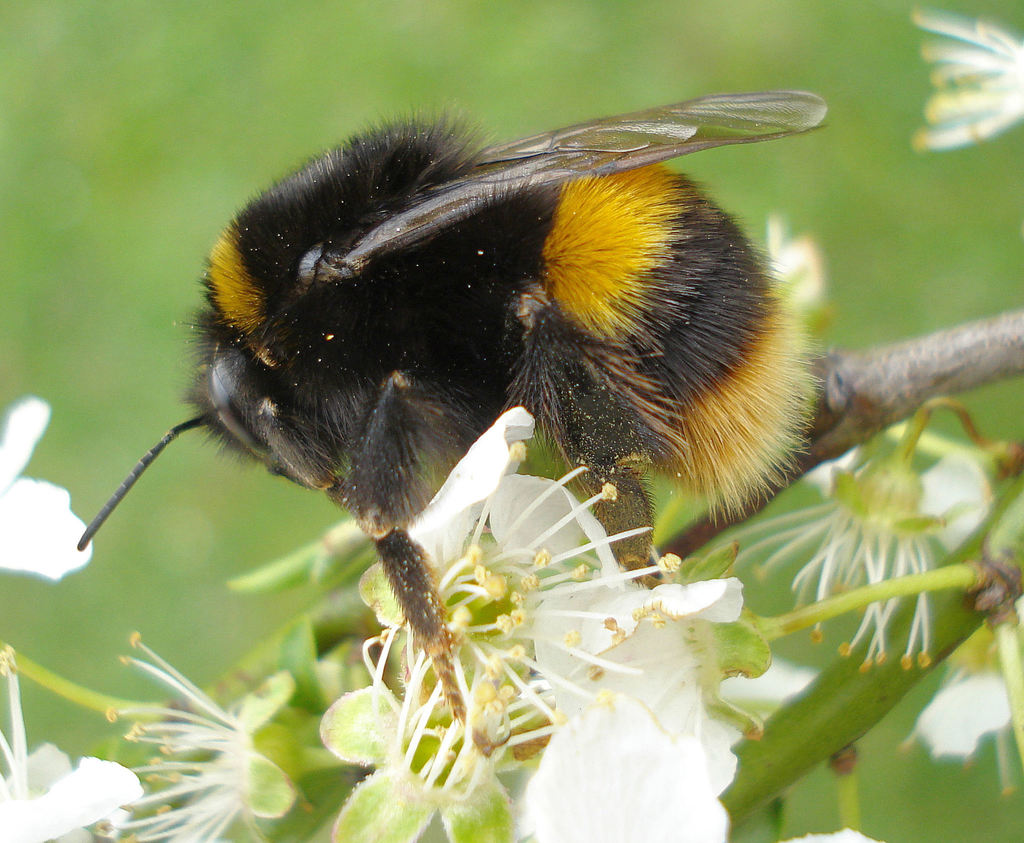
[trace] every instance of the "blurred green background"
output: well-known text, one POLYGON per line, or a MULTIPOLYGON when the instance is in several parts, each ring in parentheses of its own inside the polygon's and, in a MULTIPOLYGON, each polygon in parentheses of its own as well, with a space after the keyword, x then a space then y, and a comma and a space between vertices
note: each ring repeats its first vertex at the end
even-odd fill
MULTIPOLYGON (((795 231, 812 233, 826 252, 836 317, 828 342, 857 347, 901 338, 1023 305, 1024 126, 980 148, 919 155, 909 145, 930 88, 908 2, 825 3, 800 0, 483 3, 460 0, 349 2, 25 2, 0 7, 0 405, 32 392, 53 404, 53 421, 27 472, 69 487, 77 513, 89 519, 140 454, 186 413, 179 399, 190 368, 188 318, 197 305, 203 258, 225 222, 244 200, 306 157, 380 118, 422 109, 458 108, 499 139, 712 92, 798 87, 821 93, 831 105, 825 130, 783 142, 710 151, 681 162, 761 241, 767 214, 780 211, 795 231)), ((326 499, 219 456, 200 436, 186 436, 157 463, 99 536, 91 566, 56 586, 9 575, 0 580, 0 637, 70 678, 112 693, 154 695, 116 662, 132 630, 202 685, 316 596, 312 591, 265 598, 235 596, 223 581, 315 538, 337 515, 326 499)), ((956 763, 934 764, 921 748, 898 749, 937 683, 931 678, 861 744, 865 832, 888 840, 1020 841, 1024 824, 1024 798, 1000 796, 991 743, 967 773, 956 763)), ((26 686, 25 699, 30 741, 52 740, 78 755, 112 729, 103 720, 26 686)), ((820 771, 794 791, 787 831, 831 830, 837 822, 833 783, 820 771)), ((968 396, 982 428, 992 435, 1021 435, 1022 389, 1019 380, 968 396)), ((994 19, 1024 32, 1021 4, 959 0, 953 10, 994 19)), ((827 661, 843 633, 830 630, 826 644, 801 654, 805 661, 827 661)), ((748 589, 753 608, 780 608, 781 579, 775 596, 748 589)))

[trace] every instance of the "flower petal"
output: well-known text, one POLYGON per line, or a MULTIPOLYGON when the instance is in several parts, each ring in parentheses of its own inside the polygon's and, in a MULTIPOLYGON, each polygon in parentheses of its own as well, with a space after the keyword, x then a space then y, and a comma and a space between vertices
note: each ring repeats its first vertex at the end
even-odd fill
POLYGON ((617 696, 611 705, 594 705, 555 733, 526 792, 527 821, 540 843, 596 843, 636 839, 637 828, 643 828, 643 839, 649 843, 725 843, 728 826, 728 815, 711 790, 704 751, 695 737, 674 737, 661 729, 647 708, 628 697, 617 696))
POLYGON ((36 574, 55 581, 87 564, 92 554, 91 544, 83 552, 76 549, 77 542, 86 526, 70 509, 70 494, 64 489, 44 481, 20 478, 0 498, 0 569, 36 574))
POLYGON ((510 475, 503 478, 491 499, 489 522, 494 538, 502 548, 512 550, 527 548, 536 551, 543 547, 555 555, 583 544, 584 534, 576 519, 572 518, 550 536, 543 536, 547 531, 570 513, 577 502, 570 492, 550 479, 525 475, 510 475), (528 517, 523 517, 523 512, 528 512, 528 517))
POLYGON ((731 623, 739 618, 743 606, 742 583, 736 578, 731 578, 700 581, 685 585, 677 584, 666 584, 657 586, 651 591, 648 606, 655 607, 664 615, 673 619, 685 617, 698 617, 711 622, 731 623))
POLYGON ((920 508, 923 513, 946 519, 948 524, 936 534, 946 548, 951 549, 958 547, 980 524, 987 512, 991 499, 991 488, 986 475, 976 461, 961 453, 953 453, 943 457, 938 463, 922 474, 922 496, 920 508))
POLYGON ((76 770, 54 783, 48 792, 35 799, 0 802, 0 827, 4 830, 5 843, 37 843, 54 838, 104 819, 119 807, 142 797, 143 789, 135 773, 114 762, 89 757, 81 759, 76 770))
MULTIPOLYGON (((741 734, 733 727, 713 720, 704 704, 701 664, 712 656, 671 622, 661 625, 633 620, 626 637, 616 643, 602 616, 613 617, 621 628, 629 616, 607 611, 612 603, 619 609, 625 604, 617 592, 605 602, 583 606, 579 600, 560 603, 560 610, 589 612, 595 616, 594 620, 575 627, 581 634, 577 647, 571 651, 558 644, 553 625, 536 640, 536 654, 542 675, 558 675, 588 694, 585 698, 559 683, 553 689, 558 708, 569 717, 578 716, 587 709, 588 700, 600 692, 613 692, 640 701, 654 713, 661 728, 674 735, 699 735, 706 756, 712 789, 717 793, 725 789, 735 775, 736 759, 730 749, 741 734), (600 656, 602 668, 595 672, 584 652, 600 656)), ((642 598, 650 593, 645 590, 636 590, 642 598)))
POLYGON ((72 772, 72 764, 69 756, 51 743, 44 743, 37 747, 27 758, 27 784, 30 792, 40 793, 48 789, 51 784, 72 772))
POLYGON ((28 396, 15 403, 7 412, 0 438, 0 494, 9 487, 22 472, 29 461, 36 445, 43 434, 50 418, 50 408, 47 403, 33 396, 28 396))
POLYGON ((516 407, 503 414, 473 445, 455 467, 431 502, 409 527, 409 535, 422 545, 434 560, 453 557, 463 542, 473 515, 472 508, 490 496, 511 466, 510 444, 528 439, 533 435, 534 425, 532 416, 522 407, 516 407))
POLYGON ((933 757, 952 756, 967 758, 975 752, 982 737, 1008 727, 1010 720, 1010 708, 1005 684, 999 673, 987 672, 973 675, 941 688, 919 717, 914 730, 929 747, 933 757))

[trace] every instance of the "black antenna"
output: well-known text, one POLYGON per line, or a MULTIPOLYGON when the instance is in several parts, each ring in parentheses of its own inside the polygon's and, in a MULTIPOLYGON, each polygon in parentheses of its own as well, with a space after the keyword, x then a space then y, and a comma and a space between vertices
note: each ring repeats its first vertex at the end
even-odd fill
POLYGON ((204 423, 206 417, 200 416, 188 420, 173 427, 140 459, 85 530, 77 546, 78 551, 84 550, 99 529, 146 469, 170 442, 183 432, 196 427, 204 423))

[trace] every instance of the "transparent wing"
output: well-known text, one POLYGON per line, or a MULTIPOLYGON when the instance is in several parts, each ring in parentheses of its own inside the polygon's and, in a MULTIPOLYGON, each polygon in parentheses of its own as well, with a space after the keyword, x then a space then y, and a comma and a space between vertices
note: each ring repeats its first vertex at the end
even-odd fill
POLYGON ((773 91, 707 96, 672 105, 597 120, 486 148, 474 173, 435 190, 412 208, 394 215, 364 235, 347 254, 334 262, 334 269, 345 277, 354 274, 382 250, 411 245, 470 215, 498 191, 523 186, 550 186, 588 175, 607 175, 660 162, 711 147, 768 140, 807 131, 821 124, 827 109, 824 101, 812 93, 800 91, 773 91))
POLYGON ((585 154, 604 155, 613 172, 665 160, 712 146, 765 140, 806 131, 819 125, 826 114, 826 105, 820 97, 804 91, 774 91, 752 93, 712 95, 680 103, 584 123, 489 148, 484 154, 484 165, 535 156, 546 156, 547 162, 574 170, 579 159, 591 165, 597 159, 585 154))

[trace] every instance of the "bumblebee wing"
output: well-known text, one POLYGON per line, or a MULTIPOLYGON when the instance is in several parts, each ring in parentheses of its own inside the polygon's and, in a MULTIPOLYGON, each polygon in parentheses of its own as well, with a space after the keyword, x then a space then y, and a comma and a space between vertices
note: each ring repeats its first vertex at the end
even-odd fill
POLYGON ((450 225, 468 217, 498 193, 519 187, 554 186, 585 175, 607 175, 656 163, 710 147, 767 140, 807 131, 819 125, 827 112, 823 99, 811 93, 800 91, 777 91, 707 96, 675 104, 588 122, 485 149, 473 174, 443 186, 407 210, 393 215, 363 236, 348 253, 332 261, 334 270, 344 277, 356 274, 370 259, 388 249, 404 247, 421 241, 450 225))
POLYGON ((826 104, 816 95, 801 91, 774 91, 739 94, 711 95, 680 103, 597 120, 491 147, 484 152, 483 166, 541 156, 544 169, 565 170, 567 179, 576 174, 608 174, 666 160, 709 147, 766 140, 806 131, 819 125, 826 113, 826 104))

